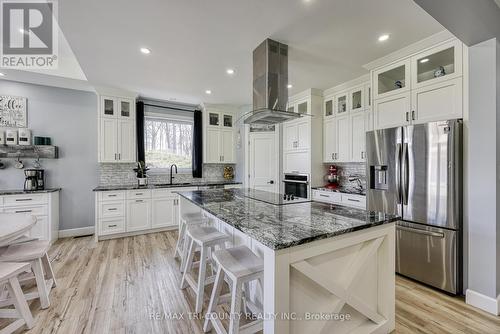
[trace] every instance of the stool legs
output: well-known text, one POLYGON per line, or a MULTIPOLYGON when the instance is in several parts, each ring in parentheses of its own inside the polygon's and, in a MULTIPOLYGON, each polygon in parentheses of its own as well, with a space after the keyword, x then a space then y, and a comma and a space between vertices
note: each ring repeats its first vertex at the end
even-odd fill
POLYGON ((37 260, 31 261, 31 265, 35 278, 39 295, 41 307, 43 309, 49 308, 50 304, 49 297, 46 284, 45 277, 43 270, 42 261, 41 259, 35 259, 37 260))
POLYGON ((184 265, 184 269, 180 288, 184 290, 187 286, 186 276, 190 273, 192 269, 195 250, 195 244, 193 240, 189 238, 189 247, 184 247, 189 249, 188 250, 187 254, 185 254, 184 258, 186 259, 184 265))
POLYGON ((212 326, 211 317, 214 317, 216 312, 216 308, 218 304, 219 298, 221 293, 225 275, 220 265, 217 269, 217 272, 210 300, 203 328, 203 332, 209 332, 212 326))
POLYGON ((202 311, 204 292, 206 272, 206 265, 208 258, 208 247, 201 247, 200 262, 198 277, 197 296, 196 300, 195 313, 199 313, 202 311))
POLYGON ((182 247, 180 246, 185 245, 185 240, 184 242, 186 235, 185 237, 186 224, 185 222, 181 220, 180 223, 179 229, 178 238, 176 245, 174 256, 175 258, 182 257, 182 253, 183 249, 180 248, 182 247))
POLYGON ((57 285, 56 279, 51 265, 50 260, 47 253, 42 258, 42 262, 45 273, 45 274, 47 277, 47 279, 52 279, 53 288, 54 287, 58 286, 57 285))
POLYGON ((29 329, 33 328, 34 324, 34 320, 28 305, 25 299, 25 297, 18 280, 17 277, 9 278, 9 284, 8 282, 7 287, 12 298, 15 309, 19 312, 20 318, 24 319, 27 328, 29 329))
POLYGON ((233 283, 233 289, 231 297, 231 310, 229 328, 228 334, 235 334, 239 332, 239 327, 242 297, 242 284, 236 279, 233 283))

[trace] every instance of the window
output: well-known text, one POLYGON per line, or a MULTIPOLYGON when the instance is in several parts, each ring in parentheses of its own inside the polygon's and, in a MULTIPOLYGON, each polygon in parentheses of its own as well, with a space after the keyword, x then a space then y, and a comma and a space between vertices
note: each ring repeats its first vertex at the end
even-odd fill
POLYGON ((192 159, 193 121, 192 116, 189 117, 166 114, 158 114, 146 113, 144 120, 145 159, 148 166, 153 169, 162 169, 169 168, 171 164, 177 164, 179 171, 188 172, 192 171, 192 159))

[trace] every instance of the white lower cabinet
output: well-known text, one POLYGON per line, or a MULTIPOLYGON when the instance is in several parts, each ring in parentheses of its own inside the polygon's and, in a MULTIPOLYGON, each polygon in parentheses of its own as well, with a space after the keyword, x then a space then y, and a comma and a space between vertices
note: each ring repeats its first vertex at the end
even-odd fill
POLYGON ((138 199, 136 200, 129 200, 127 204, 127 213, 126 226, 128 232, 143 230, 151 228, 151 200, 138 199))
MULTIPOLYGON (((198 187, 182 187, 178 188, 143 189, 133 190, 109 191, 96 192, 95 196, 96 206, 96 238, 107 238, 133 234, 146 233, 163 229, 174 228, 178 226, 179 214, 179 196, 177 192, 198 190, 198 187)), ((232 185, 227 185, 223 188, 240 188, 242 184, 234 184, 232 185)))
POLYGON ((355 208, 366 209, 366 196, 362 195, 342 193, 318 189, 314 189, 312 192, 313 201, 322 202, 332 204, 336 204, 355 208))
POLYGON ((177 225, 177 198, 153 198, 152 201, 152 228, 159 228, 164 227, 173 226, 177 225))
POLYGON ((309 161, 310 161, 310 150, 304 151, 294 151, 284 152, 283 156, 284 158, 283 165, 283 169, 285 173, 310 173, 310 169, 311 169, 309 161))
POLYGON ((3 195, 0 199, 0 212, 9 213, 23 213, 30 214, 36 217, 37 220, 35 225, 31 228, 27 234, 30 237, 51 242, 51 243, 58 239, 59 225, 59 191, 53 191, 55 192, 3 195))

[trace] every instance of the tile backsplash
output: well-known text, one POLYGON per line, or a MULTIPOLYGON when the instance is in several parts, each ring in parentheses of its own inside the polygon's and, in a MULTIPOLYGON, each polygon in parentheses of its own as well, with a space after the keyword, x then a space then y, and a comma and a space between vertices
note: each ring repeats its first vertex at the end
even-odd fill
MULTIPOLYGON (((136 174, 133 170, 137 165, 134 163, 123 164, 109 163, 101 163, 99 166, 99 186, 124 185, 136 184, 137 182, 136 174)), ((224 180, 223 175, 223 171, 225 164, 203 164, 203 178, 193 178, 191 174, 174 174, 174 182, 179 183, 197 181, 195 182, 212 181, 219 181, 224 180)), ((149 184, 161 184, 170 182, 169 173, 156 173, 148 173, 149 184)))
MULTIPOLYGON (((366 163, 338 163, 334 165, 337 166, 338 170, 339 179, 339 183, 341 187, 347 189, 351 189, 358 186, 357 181, 351 182, 349 181, 349 177, 359 177, 364 190, 366 187, 366 163)), ((325 164, 325 176, 328 172, 328 169, 331 164, 325 164)))

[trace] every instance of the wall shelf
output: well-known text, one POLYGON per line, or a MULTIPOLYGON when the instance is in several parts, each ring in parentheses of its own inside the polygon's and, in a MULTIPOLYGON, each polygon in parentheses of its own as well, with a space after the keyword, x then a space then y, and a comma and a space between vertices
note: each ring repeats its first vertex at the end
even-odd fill
POLYGON ((16 145, 12 146, 4 145, 0 145, 0 158, 24 158, 57 159, 58 157, 58 147, 49 145, 16 145))

